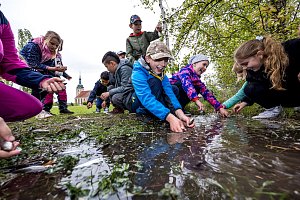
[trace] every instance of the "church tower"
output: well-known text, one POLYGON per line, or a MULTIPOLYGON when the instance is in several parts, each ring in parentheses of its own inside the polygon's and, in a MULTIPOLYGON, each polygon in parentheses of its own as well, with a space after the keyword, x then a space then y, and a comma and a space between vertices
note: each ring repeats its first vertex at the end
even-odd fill
POLYGON ((79 83, 76 88, 76 97, 82 90, 83 92, 84 88, 82 84, 81 83, 81 73, 79 76, 79 83))

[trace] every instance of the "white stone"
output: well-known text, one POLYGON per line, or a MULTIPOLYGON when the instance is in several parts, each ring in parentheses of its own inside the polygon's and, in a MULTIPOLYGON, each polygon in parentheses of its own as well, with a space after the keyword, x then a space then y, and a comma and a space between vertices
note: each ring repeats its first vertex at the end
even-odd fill
POLYGON ((1 149, 7 151, 11 151, 13 148, 13 143, 8 141, 3 141, 5 142, 1 142, 1 149))

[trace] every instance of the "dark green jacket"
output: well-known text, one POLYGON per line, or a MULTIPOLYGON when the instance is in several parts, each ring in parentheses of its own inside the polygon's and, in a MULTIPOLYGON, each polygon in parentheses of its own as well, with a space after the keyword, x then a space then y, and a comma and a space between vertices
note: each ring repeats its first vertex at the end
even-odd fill
POLYGON ((139 59, 140 56, 146 54, 147 47, 149 46, 150 42, 159 38, 158 32, 156 31, 152 32, 148 32, 144 31, 141 35, 137 36, 133 35, 135 34, 130 34, 126 41, 126 55, 131 64, 133 64, 135 60, 139 59))

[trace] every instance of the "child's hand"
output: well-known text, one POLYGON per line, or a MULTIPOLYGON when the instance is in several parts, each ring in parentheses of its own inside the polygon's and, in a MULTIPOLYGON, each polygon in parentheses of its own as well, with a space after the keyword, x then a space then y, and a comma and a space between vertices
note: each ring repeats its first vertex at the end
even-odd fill
POLYGON ((199 100, 196 100, 195 102, 198 107, 198 110, 201 111, 201 110, 204 111, 205 109, 204 103, 203 105, 199 100))
POLYGON ((103 93, 102 93, 100 97, 102 100, 106 100, 109 96, 109 92, 105 92, 103 93))
POLYGON ((89 102, 88 101, 87 106, 88 109, 92 107, 93 105, 93 103, 89 102))
POLYGON ((220 108, 219 111, 220 115, 223 117, 228 117, 229 115, 228 111, 224 108, 220 108))
POLYGON ((192 128, 195 126, 194 122, 191 118, 187 117, 181 109, 179 109, 175 111, 176 116, 182 121, 185 122, 187 127, 192 128))
POLYGON ((67 70, 67 66, 57 66, 55 71, 64 72, 67 70))
POLYGON ((7 158, 16 155, 20 153, 20 150, 16 150, 16 148, 19 144, 19 143, 14 141, 15 139, 10 129, 7 125, 3 119, 3 118, 0 117, 0 140, 12 142, 13 144, 13 149, 10 151, 6 151, 0 150, 0 158, 7 158))
POLYGON ((43 81, 40 84, 41 88, 51 93, 53 92, 57 92, 65 89, 65 85, 63 83, 64 80, 57 77, 53 77, 53 78, 41 80, 43 81))
POLYGON ((106 101, 103 101, 101 105, 102 108, 106 108, 106 101))
POLYGON ((233 111, 234 113, 238 113, 248 104, 246 102, 242 102, 237 104, 233 107, 233 111))
POLYGON ((172 114, 171 113, 167 115, 166 121, 168 121, 169 122, 171 131, 176 132, 182 132, 186 130, 186 129, 182 121, 172 114))

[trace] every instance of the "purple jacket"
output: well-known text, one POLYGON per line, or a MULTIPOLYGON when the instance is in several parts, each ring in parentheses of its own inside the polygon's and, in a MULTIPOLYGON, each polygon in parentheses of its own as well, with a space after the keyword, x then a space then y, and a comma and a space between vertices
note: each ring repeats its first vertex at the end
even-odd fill
POLYGON ((21 61, 17 53, 17 50, 15 46, 15 42, 12 30, 8 21, 0 10, 0 75, 7 80, 15 82, 20 85, 32 88, 38 88, 41 81, 46 78, 49 78, 49 76, 44 76, 40 73, 31 71, 27 64, 21 61))
POLYGON ((173 75, 169 80, 171 84, 176 84, 181 83, 179 84, 183 87, 182 88, 186 93, 188 97, 191 101, 195 101, 199 99, 198 94, 198 92, 202 95, 204 99, 210 103, 214 108, 216 110, 218 110, 224 106, 219 102, 217 100, 211 92, 207 89, 205 84, 201 81, 199 76, 198 76, 194 70, 192 65, 188 65, 180 69, 180 71, 174 74, 173 75))

